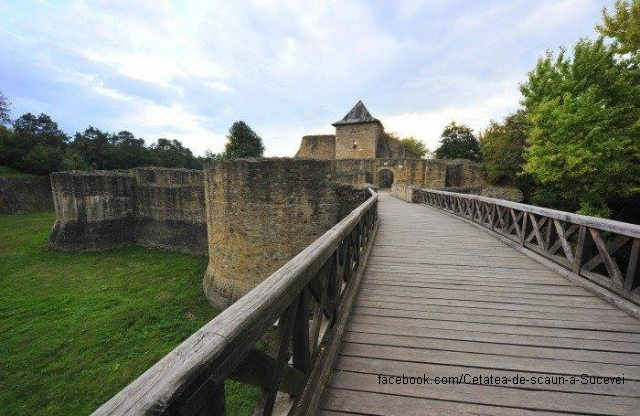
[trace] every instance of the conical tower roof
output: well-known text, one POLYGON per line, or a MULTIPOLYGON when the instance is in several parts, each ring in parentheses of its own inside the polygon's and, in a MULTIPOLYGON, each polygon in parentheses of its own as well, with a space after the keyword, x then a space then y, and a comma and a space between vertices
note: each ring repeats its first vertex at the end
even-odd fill
POLYGON ((381 122, 377 119, 372 116, 371 115, 365 106, 362 101, 358 101, 358 103, 346 114, 344 118, 332 124, 334 126, 353 124, 368 123, 375 122, 381 124, 381 122))

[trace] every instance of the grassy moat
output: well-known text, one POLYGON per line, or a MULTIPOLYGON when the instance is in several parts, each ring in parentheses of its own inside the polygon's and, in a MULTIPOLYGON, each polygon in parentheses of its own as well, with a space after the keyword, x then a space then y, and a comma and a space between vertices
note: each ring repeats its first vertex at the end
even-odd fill
MULTIPOLYGON (((17 215, 0 215, 0 415, 85 415, 90 413, 217 314, 204 297, 201 282, 207 262, 204 258, 132 246, 100 253, 63 253, 51 251, 46 244, 54 219, 54 213, 49 212, 17 215)), ((256 388, 228 381, 227 388, 227 403, 231 414, 250 414, 257 394, 256 388)))

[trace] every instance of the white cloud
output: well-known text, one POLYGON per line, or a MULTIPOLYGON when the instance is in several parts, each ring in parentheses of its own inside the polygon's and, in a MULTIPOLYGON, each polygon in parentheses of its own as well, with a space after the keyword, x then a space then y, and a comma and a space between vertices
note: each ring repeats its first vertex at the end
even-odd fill
POLYGON ((210 82, 205 82, 204 81, 203 86, 210 88, 216 91, 225 93, 234 91, 232 87, 221 81, 208 81, 210 82))
MULTIPOLYGON (((178 138, 199 153, 206 149, 221 150, 226 130, 233 121, 243 119, 265 138, 268 155, 294 155, 303 134, 334 131, 329 124, 344 113, 362 97, 389 130, 420 137, 433 148, 444 125, 452 119, 483 129, 491 118, 500 118, 518 104, 517 84, 544 48, 571 44, 581 35, 589 35, 598 19, 600 6, 593 0, 567 0, 459 2, 450 0, 401 0, 397 2, 372 2, 364 0, 244 0, 145 1, 141 0, 78 0, 66 2, 42 2, 34 6, 26 1, 0 5, 0 45, 10 45, 30 58, 33 66, 58 67, 56 82, 78 84, 77 95, 88 95, 88 99, 74 102, 110 108, 108 126, 120 126, 147 138, 178 138)), ((70 114, 67 124, 82 128, 89 122, 78 118, 72 108, 60 113, 70 114)), ((14 101, 45 100, 35 87, 14 101)), ((64 107, 69 100, 54 93, 46 108, 64 107)), ((86 114, 99 114, 100 108, 84 109, 86 114)))
POLYGON ((463 106, 445 106, 433 111, 383 115, 379 117, 385 126, 386 131, 399 133, 402 137, 413 136, 425 143, 430 150, 435 150, 439 145, 440 136, 445 126, 452 121, 469 125, 477 134, 488 126, 491 120, 498 120, 517 108, 520 96, 516 92, 507 90, 490 97, 483 101, 463 106))

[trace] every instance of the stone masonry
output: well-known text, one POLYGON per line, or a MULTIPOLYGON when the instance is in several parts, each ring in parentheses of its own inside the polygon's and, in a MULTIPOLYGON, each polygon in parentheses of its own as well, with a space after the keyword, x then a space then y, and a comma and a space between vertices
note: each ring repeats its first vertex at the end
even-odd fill
POLYGON ((362 190, 336 183, 333 163, 314 160, 276 159, 247 159, 243 160, 216 162, 205 166, 205 196, 207 208, 209 263, 204 280, 204 290, 213 306, 219 308, 225 308, 258 284, 329 229, 356 206, 365 201, 367 193, 362 190))

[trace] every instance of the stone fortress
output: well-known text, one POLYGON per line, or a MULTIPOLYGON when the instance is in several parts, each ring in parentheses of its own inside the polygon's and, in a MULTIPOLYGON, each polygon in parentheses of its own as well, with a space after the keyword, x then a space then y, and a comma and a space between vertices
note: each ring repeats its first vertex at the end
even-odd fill
POLYGON ((105 250, 132 244, 208 256, 209 264, 203 280, 204 291, 214 307, 224 308, 239 298, 338 222, 367 198, 366 186, 391 187, 395 196, 411 200, 411 187, 419 187, 477 193, 505 198, 503 194, 495 194, 496 188, 487 187, 477 164, 464 160, 431 160, 419 159, 395 139, 385 134, 383 124, 371 115, 361 101, 344 118, 335 123, 336 135, 304 136, 295 158, 273 158, 243 159, 206 163, 203 171, 159 168, 137 168, 129 171, 59 172, 51 175, 51 184, 57 219, 50 237, 50 246, 54 249, 69 251, 105 250))

